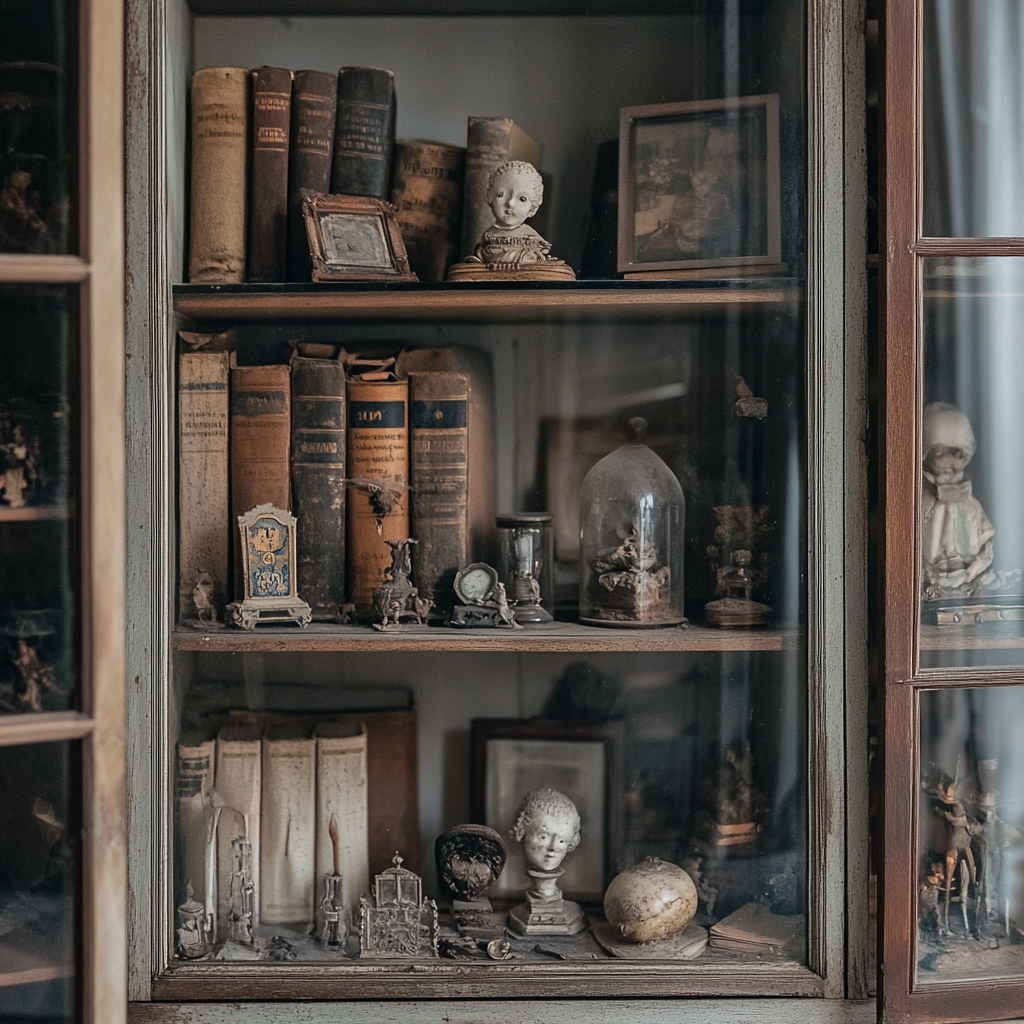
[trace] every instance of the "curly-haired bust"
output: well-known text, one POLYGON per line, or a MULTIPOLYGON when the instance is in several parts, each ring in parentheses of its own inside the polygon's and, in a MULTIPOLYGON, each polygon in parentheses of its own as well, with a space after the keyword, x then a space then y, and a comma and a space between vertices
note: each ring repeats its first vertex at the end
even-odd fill
POLYGON ((518 811, 515 824, 511 831, 511 836, 522 843, 525 858, 531 867, 544 872, 552 872, 559 867, 566 854, 576 849, 580 841, 580 818, 574 803, 564 794, 546 788, 533 791, 526 796, 518 811))
POLYGON ((468 259, 491 264, 515 264, 549 260, 550 244, 524 222, 538 211, 543 201, 543 181, 541 175, 531 164, 521 161, 508 161, 498 166, 489 177, 486 197, 494 218, 494 224, 483 235, 474 255, 468 259))

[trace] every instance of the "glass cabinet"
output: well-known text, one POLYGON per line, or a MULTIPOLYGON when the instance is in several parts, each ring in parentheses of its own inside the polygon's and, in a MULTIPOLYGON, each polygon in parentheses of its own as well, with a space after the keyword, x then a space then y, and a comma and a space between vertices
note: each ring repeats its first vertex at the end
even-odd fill
MULTIPOLYGON (((827 1000, 866 997, 867 849, 864 461, 864 226, 841 211, 845 164, 862 194, 857 125, 863 43, 856 11, 793 0, 692 3, 269 4, 129 3, 128 30, 140 88, 129 109, 128 331, 130 412, 129 601, 140 611, 129 632, 132 842, 130 1000, 139 1021, 173 1003, 182 1020, 215 1020, 217 1003, 259 1001, 261 1016, 285 1020, 292 1001, 395 1000, 400 1017, 422 1000, 498 1000, 511 1021, 521 1000, 589 1000, 597 1019, 614 1018, 614 999, 687 998, 708 1013, 718 997, 775 998, 777 1011, 817 1020, 827 1000), (231 88, 308 68, 372 68, 393 71, 398 137, 464 147, 469 117, 509 118, 535 138, 544 199, 534 225, 575 279, 531 280, 274 280, 189 281, 208 166, 197 159, 197 82, 231 88), (624 941, 608 885, 664 870, 692 895, 692 915, 653 941, 624 941), (301 505, 308 453, 331 470, 340 513, 321 558, 302 553, 328 515, 301 505), (296 621, 243 623, 241 612, 272 576, 296 621), (404 459, 394 502, 355 467, 372 443, 380 460, 404 459), (440 466, 468 481, 465 502, 428 515, 440 466), (466 523, 455 554, 430 578, 441 522, 466 523), (296 439, 312 400, 339 410, 304 450, 296 439), (348 581, 325 603, 321 585, 343 560, 348 581), (316 393, 299 385, 311 362, 322 372, 316 393), (368 550, 382 566, 366 588, 368 550)), ((244 212, 246 198, 225 191, 221 203, 244 212)))

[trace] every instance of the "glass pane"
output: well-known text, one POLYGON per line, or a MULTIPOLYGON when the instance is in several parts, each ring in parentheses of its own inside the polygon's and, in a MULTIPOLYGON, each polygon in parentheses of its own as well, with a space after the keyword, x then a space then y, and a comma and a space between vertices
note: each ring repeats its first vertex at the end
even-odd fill
POLYGON ((77 355, 77 289, 65 286, 1 285, 0 290, 0 355, 5 369, 0 378, 0 571, 13 584, 0 594, 0 714, 65 710, 77 706, 77 660, 74 654, 75 619, 76 535, 73 514, 74 482, 71 431, 75 397, 72 383, 77 355))
POLYGON ((0 252, 39 253, 65 253, 74 251, 77 241, 76 167, 77 163, 76 101, 77 91, 77 4, 72 0, 4 0, 1 11, 4 28, 0 36, 0 252))
POLYGON ((78 742, 0 747, 0 1019, 6 1024, 74 1022, 81 1019, 76 979, 80 930, 78 889, 81 869, 81 755, 78 742))
POLYGON ((937 236, 1024 236, 1024 199, 1017 185, 1024 173, 1024 134, 1011 128, 1024 121, 1024 93, 1021 76, 1024 63, 1024 8, 1015 0, 929 0, 921 5, 924 19, 924 149, 923 234, 937 236))
POLYGON ((920 755, 922 789, 919 803, 917 984, 925 985, 1024 977, 1024 885, 1024 751, 1019 740, 1024 726, 1024 686, 922 692, 920 699, 921 750, 920 755))

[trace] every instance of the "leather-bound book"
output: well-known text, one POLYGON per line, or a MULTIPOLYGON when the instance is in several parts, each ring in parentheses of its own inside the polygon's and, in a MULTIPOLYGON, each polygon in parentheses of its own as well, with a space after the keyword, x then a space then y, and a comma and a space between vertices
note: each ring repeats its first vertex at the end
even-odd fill
POLYGON ((391 550, 386 541, 409 538, 408 385, 407 380, 365 381, 350 379, 348 383, 347 469, 349 484, 346 541, 347 570, 346 577, 349 601, 356 605, 357 614, 364 617, 371 612, 373 591, 383 582, 385 570, 391 566, 391 550))
POLYGON ((241 283, 245 280, 246 260, 246 206, 247 152, 249 137, 249 70, 242 68, 221 67, 198 70, 193 76, 191 95, 191 197, 189 278, 192 283, 241 283))
POLYGON ((539 172, 542 155, 542 145, 509 118, 468 118, 466 163, 460 260, 472 255, 484 231, 495 222, 486 198, 488 178, 499 165, 508 161, 523 161, 532 164, 539 172))
POLYGON ((410 481, 412 489, 412 535, 417 541, 412 550, 413 582, 422 597, 429 597, 434 605, 433 617, 443 617, 455 602, 453 587, 456 571, 468 563, 468 430, 469 378, 465 374, 449 372, 414 372, 409 374, 410 432, 410 481))
POLYGON ((287 281, 311 281, 312 266, 302 210, 303 189, 308 194, 329 193, 337 101, 337 78, 333 74, 311 70, 295 71, 292 94, 288 186, 287 281))
POLYGON ((346 386, 344 364, 338 359, 308 358, 295 355, 291 363, 292 409, 291 460, 292 484, 292 512, 298 519, 297 535, 298 585, 300 594, 311 606, 314 620, 336 621, 345 600, 345 400, 346 386))
POLYGON ((282 68, 262 67, 252 71, 252 134, 247 276, 250 282, 279 282, 285 280, 289 150, 292 71, 282 68))
POLYGON ((393 72, 376 68, 344 67, 339 70, 337 85, 337 105, 331 185, 331 194, 365 196, 387 200, 389 192, 395 136, 396 102, 393 72))
POLYGON ((444 280, 447 267, 457 260, 460 239, 465 165, 465 148, 421 140, 396 142, 390 201, 395 207, 411 269, 421 281, 435 282, 444 280))

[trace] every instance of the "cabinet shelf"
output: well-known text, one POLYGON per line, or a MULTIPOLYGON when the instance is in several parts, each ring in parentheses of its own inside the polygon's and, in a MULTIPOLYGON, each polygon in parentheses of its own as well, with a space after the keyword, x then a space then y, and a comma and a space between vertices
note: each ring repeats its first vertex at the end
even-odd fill
POLYGON ((37 521, 68 519, 68 511, 66 507, 61 505, 54 505, 32 506, 27 505, 19 507, 0 507, 0 523, 37 521))
POLYGON ((404 651, 427 652, 530 652, 553 653, 753 651, 776 651, 797 649, 802 633, 795 629, 736 631, 699 627, 644 630, 610 629, 559 623, 547 627, 517 631, 490 629, 460 629, 406 626, 399 632, 379 632, 368 626, 344 626, 315 623, 303 630, 296 627, 265 627, 249 632, 233 629, 206 631, 179 626, 172 635, 173 649, 183 651, 234 652, 383 652, 404 651))
POLYGON ((948 626, 922 625, 920 633, 920 650, 939 651, 1024 650, 1024 636, 1020 623, 1009 622, 1007 623, 990 623, 959 628, 948 626))
POLYGON ((427 284, 349 283, 250 285, 179 285, 174 287, 174 310, 193 320, 430 320, 451 321, 622 320, 645 321, 721 315, 726 311, 755 312, 796 310, 803 291, 795 278, 752 278, 721 280, 645 282, 628 281, 530 282, 498 287, 487 283, 427 284))

